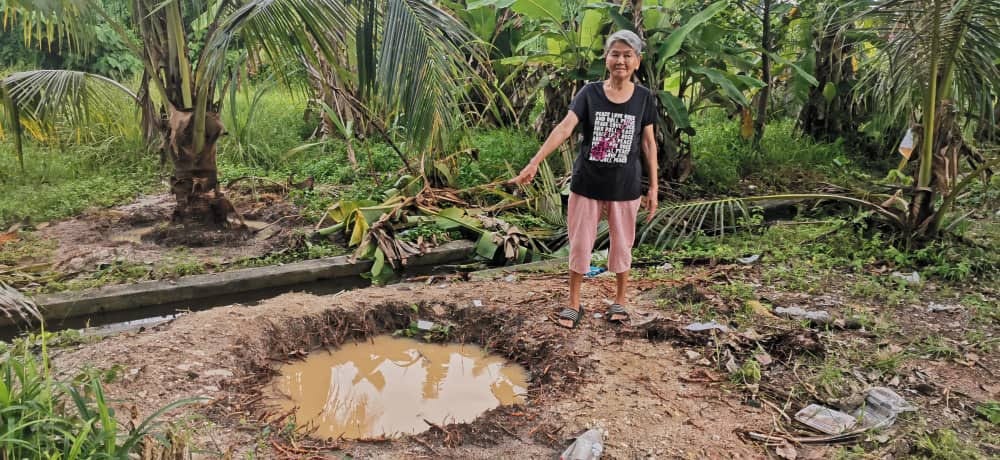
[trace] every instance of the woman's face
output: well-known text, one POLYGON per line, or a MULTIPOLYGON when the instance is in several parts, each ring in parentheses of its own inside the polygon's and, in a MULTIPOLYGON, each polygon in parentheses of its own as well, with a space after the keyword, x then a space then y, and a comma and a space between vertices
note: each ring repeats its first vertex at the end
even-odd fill
POLYGON ((620 79, 629 79, 639 66, 640 61, 640 57, 633 48, 621 41, 617 41, 612 44, 607 53, 606 58, 606 66, 612 77, 620 79))

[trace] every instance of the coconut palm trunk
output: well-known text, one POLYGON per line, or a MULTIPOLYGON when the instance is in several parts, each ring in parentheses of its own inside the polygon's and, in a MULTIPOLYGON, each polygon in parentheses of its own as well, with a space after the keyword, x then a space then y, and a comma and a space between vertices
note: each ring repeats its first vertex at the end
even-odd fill
POLYGON ((170 180, 170 189, 176 200, 176 205, 172 220, 179 222, 197 222, 216 225, 224 225, 227 221, 227 215, 232 206, 219 189, 217 161, 217 141, 224 128, 216 112, 206 112, 204 144, 197 151, 194 138, 194 111, 173 110, 167 124, 169 131, 166 135, 167 141, 165 148, 173 165, 173 174, 170 180))

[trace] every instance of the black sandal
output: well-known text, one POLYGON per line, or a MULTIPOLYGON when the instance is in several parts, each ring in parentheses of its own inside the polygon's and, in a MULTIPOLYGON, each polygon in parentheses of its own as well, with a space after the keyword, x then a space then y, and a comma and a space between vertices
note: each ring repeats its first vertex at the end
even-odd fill
POLYGON ((605 318, 608 322, 617 323, 623 323, 627 322, 630 318, 628 311, 621 305, 616 303, 611 305, 605 313, 605 318), (624 316, 624 318, 613 319, 612 316, 624 316))
POLYGON ((584 309, 581 304, 578 311, 567 307, 560 311, 554 318, 557 325, 570 329, 575 329, 582 319, 584 315, 584 309), (567 326, 559 320, 567 320, 572 321, 572 326, 567 326))

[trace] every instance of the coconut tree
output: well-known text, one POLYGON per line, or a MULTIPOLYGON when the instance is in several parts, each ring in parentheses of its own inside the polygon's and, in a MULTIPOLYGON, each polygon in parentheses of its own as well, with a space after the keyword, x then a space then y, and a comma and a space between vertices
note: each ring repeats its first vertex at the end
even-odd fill
POLYGON ((879 53, 862 67, 870 70, 864 78, 862 87, 870 88, 871 95, 897 119, 912 118, 922 120, 914 128, 919 134, 914 150, 919 164, 915 186, 908 204, 908 227, 917 235, 932 236, 940 230, 945 216, 968 180, 959 180, 960 163, 966 159, 980 172, 990 167, 972 145, 965 141, 960 124, 962 118, 971 115, 1000 88, 1000 71, 996 64, 1000 58, 1000 0, 885 0, 864 2, 865 12, 858 18, 877 32, 879 53))
POLYGON ((909 197, 866 192, 857 197, 846 194, 804 193, 710 200, 661 206, 649 223, 640 224, 637 241, 663 247, 696 234, 718 234, 743 226, 742 222, 752 221, 748 208, 752 205, 784 200, 839 201, 864 209, 898 230, 907 244, 934 237, 943 227, 944 219, 964 189, 984 173, 1000 164, 1000 158, 985 159, 964 138, 959 121, 962 116, 976 117, 982 101, 991 102, 1000 82, 1000 74, 995 63, 1000 59, 998 19, 1000 15, 1000 0, 886 0, 866 3, 857 7, 865 13, 853 17, 849 27, 864 27, 876 32, 876 54, 860 66, 869 70, 862 78, 860 87, 871 92, 860 96, 877 100, 891 115, 905 119, 918 112, 923 122, 914 127, 921 136, 913 150, 918 153, 919 168, 916 183, 909 197), (962 177, 959 173, 960 160, 967 160, 975 168, 962 177))
POLYGON ((144 66, 138 91, 133 95, 126 87, 111 80, 77 72, 44 70, 12 74, 3 80, 0 89, 10 129, 19 143, 20 120, 44 121, 59 113, 81 120, 101 103, 109 88, 125 91, 135 98, 148 141, 173 165, 170 189, 176 200, 174 220, 222 224, 231 205, 219 190, 216 161, 216 142, 225 131, 219 114, 231 73, 228 68, 234 50, 250 49, 268 61, 283 82, 303 81, 292 74, 302 65, 336 65, 344 48, 361 48, 377 67, 365 66, 374 73, 364 78, 367 94, 378 96, 378 109, 400 118, 406 134, 418 148, 442 136, 449 124, 455 123, 464 92, 456 91, 472 72, 467 51, 474 41, 461 24, 429 0, 352 1, 348 0, 130 0, 127 19, 109 13, 100 0, 0 0, 5 20, 19 22, 25 30, 36 32, 25 37, 53 47, 86 51, 93 41, 96 24, 109 24, 144 66), (195 47, 191 37, 203 37, 195 47))

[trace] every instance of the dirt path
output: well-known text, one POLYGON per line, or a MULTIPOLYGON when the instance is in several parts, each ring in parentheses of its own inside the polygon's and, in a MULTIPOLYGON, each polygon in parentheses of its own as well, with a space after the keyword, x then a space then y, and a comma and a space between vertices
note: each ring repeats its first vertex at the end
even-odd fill
MULTIPOLYGON (((259 458, 293 458, 339 453, 361 458, 553 458, 573 437, 589 427, 607 429, 606 458, 774 458, 775 450, 747 440, 746 431, 816 435, 785 419, 809 402, 832 403, 839 392, 810 377, 823 373, 802 363, 828 360, 842 343, 870 342, 878 349, 906 346, 907 329, 928 328, 927 324, 899 323, 900 332, 878 338, 867 329, 806 329, 801 322, 762 316, 748 323, 732 305, 716 305, 718 310, 738 313, 731 320, 717 319, 731 328, 728 333, 692 332, 682 329, 697 313, 663 308, 663 298, 712 294, 703 287, 727 281, 705 274, 719 271, 692 268, 680 280, 639 279, 635 285, 633 326, 619 327, 589 316, 576 332, 556 327, 546 315, 567 296, 562 275, 542 273, 489 281, 412 284, 359 290, 328 296, 289 293, 250 307, 235 305, 189 314, 149 331, 126 334, 56 352, 55 367, 68 376, 87 366, 116 370, 119 377, 107 387, 122 412, 140 418, 174 400, 197 396, 208 398, 206 403, 186 407, 170 415, 204 458, 253 453, 259 458), (285 420, 272 421, 280 415, 260 403, 260 393, 282 361, 299 358, 312 350, 403 328, 419 317, 453 325, 447 340, 478 343, 526 366, 532 378, 527 406, 492 410, 472 424, 436 427, 423 434, 388 442, 312 442, 282 432, 285 420), (742 364, 764 352, 769 356, 760 383, 732 381, 725 370, 728 361, 742 364)), ((873 375, 860 361, 842 371, 849 376, 830 384, 847 390, 864 388, 850 376, 856 370, 868 385, 890 385, 919 407, 919 416, 900 423, 889 432, 893 439, 874 446, 894 456, 911 451, 914 433, 938 426, 954 428, 973 441, 974 404, 999 397, 988 373, 998 365, 996 353, 981 353, 971 365, 964 357, 948 360, 915 356, 890 373, 873 375)), ((613 291, 613 277, 587 280, 583 290, 592 314, 613 291)), ((827 458, 836 447, 798 445, 797 458, 827 458)), ((936 327, 961 327, 965 320, 953 315, 954 323, 936 327)), ((815 298, 799 295, 801 302, 818 304, 815 298)))

